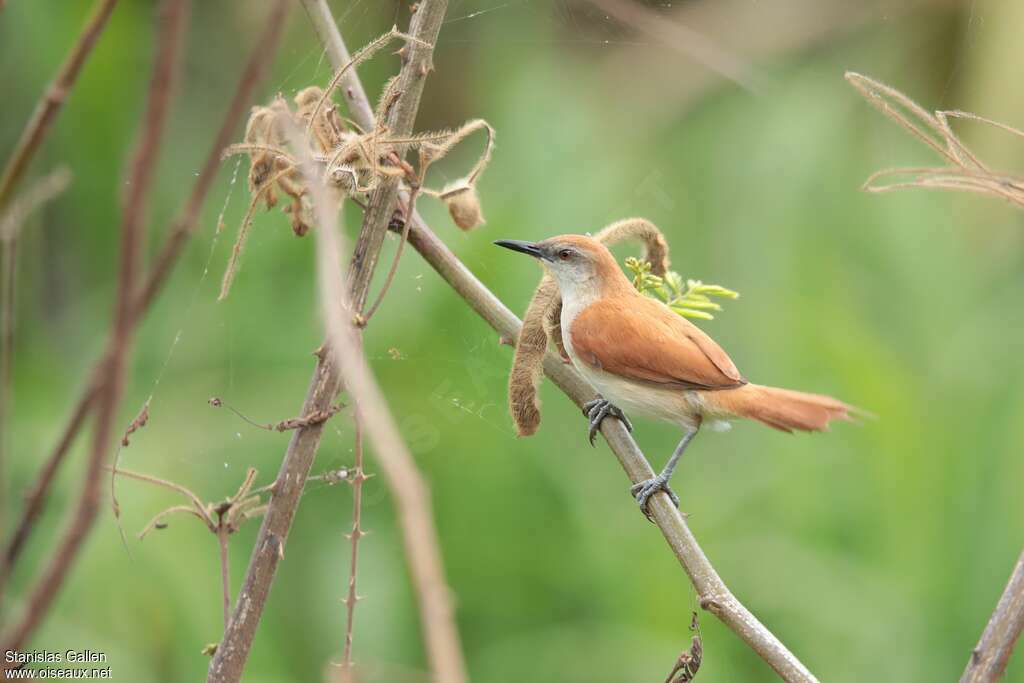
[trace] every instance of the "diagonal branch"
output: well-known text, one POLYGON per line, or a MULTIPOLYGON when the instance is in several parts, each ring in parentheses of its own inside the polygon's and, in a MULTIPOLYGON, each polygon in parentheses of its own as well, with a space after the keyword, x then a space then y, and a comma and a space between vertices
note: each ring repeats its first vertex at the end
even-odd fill
MULTIPOLYGON (((785 680, 809 683, 817 680, 796 657, 734 597, 704 554, 680 512, 670 504, 665 495, 659 494, 653 500, 654 519, 698 592, 702 607, 711 611, 743 640, 785 680)), ((414 213, 408 241, 458 294, 505 339, 517 339, 522 323, 448 248, 429 228, 418 213, 414 213)), ((654 477, 654 472, 630 435, 618 421, 604 421, 601 431, 633 483, 654 477)), ((545 372, 578 405, 594 397, 593 389, 569 366, 549 352, 544 363, 545 372)), ((339 35, 325 42, 328 53, 337 67, 344 63, 348 53, 339 35)), ((373 118, 360 120, 356 109, 356 123, 368 130, 373 128, 373 118)), ((318 26, 317 31, 320 36, 332 36, 329 28, 318 26)), ((320 4, 320 0, 302 0, 308 9, 312 4, 320 4)), ((317 12, 310 10, 310 17, 316 22, 317 12)))
MULTIPOLYGON (((712 612, 785 680, 809 683, 817 680, 799 660, 731 593, 702 550, 680 511, 673 506, 664 493, 659 493, 652 500, 651 508, 654 520, 697 591, 703 608, 712 612)), ((448 284, 504 339, 517 339, 521 326, 520 320, 491 292, 473 274, 428 227, 418 215, 414 215, 409 242, 448 284)), ((644 455, 620 421, 602 422, 601 432, 632 482, 637 483, 655 475, 644 455)), ((549 351, 544 362, 544 369, 549 378, 579 406, 596 396, 593 389, 573 368, 549 351)))
POLYGON ((1023 551, 1016 564, 1006 587, 977 645, 972 652, 969 661, 959 683, 993 683, 1002 677, 1015 645, 1024 629, 1024 553, 1023 551))
MULTIPOLYGON (((32 159, 42 144, 69 93, 74 86, 87 59, 107 24, 117 0, 97 0, 91 15, 57 74, 38 102, 17 143, 0 174, 0 216, 3 214, 32 159)), ((4 276, 4 324, 6 328, 2 343, 4 355, 0 391, 4 393, 0 398, 0 469, 5 459, 10 429, 8 423, 10 411, 9 389, 11 356, 13 352, 14 334, 13 322, 15 287, 15 275, 18 240, 16 234, 9 239, 5 239, 0 247, 4 276)), ((6 481, 0 475, 0 496, 7 496, 6 481)), ((4 572, 0 567, 0 598, 3 594, 4 572)))
POLYGON ((104 358, 96 410, 96 426, 81 495, 66 532, 29 596, 23 616, 3 638, 4 648, 12 650, 21 649, 44 618, 70 570, 96 518, 100 502, 102 466, 112 444, 113 428, 126 378, 133 328, 132 306, 140 260, 146 207, 155 174, 157 160, 177 78, 189 7, 188 0, 165 0, 161 5, 156 55, 150 80, 142 126, 128 171, 130 183, 123 203, 118 283, 109 352, 104 358))
MULTIPOLYGON (((198 177, 181 213, 174 223, 170 233, 135 300, 133 324, 138 324, 161 290, 188 240, 196 230, 200 211, 211 189, 219 167, 221 151, 228 145, 276 51, 284 25, 290 0, 276 0, 249 56, 246 66, 198 177)), ((56 446, 47 459, 28 494, 22 515, 0 557, 0 593, 30 534, 43 508, 47 493, 75 438, 86 422, 92 410, 103 362, 98 362, 84 387, 56 446)))
MULTIPOLYGON (((322 424, 296 429, 284 457, 273 494, 260 530, 232 618, 210 666, 207 683, 232 683, 240 681, 299 502, 303 483, 307 477, 321 440, 322 424)), ((433 601, 420 607, 424 616, 429 606, 446 618, 439 628, 425 629, 428 657, 438 680, 457 683, 465 678, 450 613, 442 612, 451 607, 443 582, 435 537, 404 534, 418 597, 433 601), (434 573, 421 576, 417 571, 416 558, 423 559, 422 565, 434 573), (422 596, 419 578, 429 583, 432 595, 422 596), (444 653, 434 648, 445 637, 444 653)), ((395 89, 398 94, 388 119, 389 130, 397 137, 406 137, 411 133, 427 73, 431 70, 432 54, 447 6, 446 0, 426 0, 420 3, 410 25, 409 34, 417 39, 408 43, 395 89)), ((371 279, 398 199, 398 182, 386 182, 372 194, 354 250, 348 275, 346 311, 357 312, 365 307, 371 279)), ((310 414, 329 407, 340 387, 342 369, 330 348, 320 354, 301 413, 310 414)), ((395 493, 404 529, 433 529, 425 487, 419 487, 413 496, 395 493)), ((401 459, 401 443, 380 441, 376 450, 387 475, 389 462, 401 459)), ((329 20, 330 12, 307 3, 312 19, 329 20)), ((353 97, 357 90, 343 83, 346 97, 353 97)), ((332 62, 345 64, 341 54, 332 51, 332 62)), ((319 31, 322 37, 338 33, 324 26, 319 31)), ((322 221, 317 235, 329 232, 327 222, 322 221)), ((359 117, 365 115, 357 105, 352 112, 359 117)), ((357 406, 369 423, 370 412, 357 406)), ((321 211, 325 202, 315 202, 321 211)), ((414 487, 421 479, 410 480, 414 487)))

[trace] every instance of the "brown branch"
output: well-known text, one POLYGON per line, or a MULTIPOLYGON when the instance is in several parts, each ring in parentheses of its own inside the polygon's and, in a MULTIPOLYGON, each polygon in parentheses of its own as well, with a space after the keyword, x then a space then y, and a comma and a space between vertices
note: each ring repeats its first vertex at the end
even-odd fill
POLYGON ((2 639, 5 649, 21 649, 45 616, 71 568, 96 518, 99 506, 102 469, 113 440, 113 429, 127 373, 127 359, 132 341, 133 299, 140 259, 145 211, 155 172, 157 159, 178 73, 179 59, 187 22, 189 4, 187 0, 165 0, 161 6, 156 56, 149 85, 142 127, 128 171, 129 184, 122 211, 120 266, 110 350, 103 363, 102 379, 96 409, 96 426, 81 497, 66 532, 28 599, 23 616, 2 639))
MULTIPOLYGON (((180 216, 174 223, 169 236, 150 271, 146 282, 136 298, 133 323, 138 324, 161 290, 188 240, 196 229, 200 211, 212 187, 220 162, 221 151, 227 146, 247 109, 257 85, 261 82, 280 41, 289 4, 289 0, 276 0, 268 15, 265 25, 257 39, 202 169, 180 216)), ((30 491, 20 520, 0 559, 0 593, 30 534, 43 508, 46 495, 76 436, 84 425, 93 407, 102 361, 97 361, 93 374, 83 390, 56 446, 46 461, 30 491)))
POLYGON ((343 676, 345 680, 351 679, 351 669, 353 665, 352 653, 354 629, 355 607, 359 597, 357 593, 357 577, 359 540, 364 534, 361 525, 362 486, 367 477, 364 473, 363 432, 362 419, 357 409, 353 412, 354 434, 354 474, 352 480, 353 489, 352 516, 352 528, 349 538, 351 546, 349 577, 345 601, 346 611, 346 622, 342 660, 343 676))
POLYGON ((977 645, 972 652, 967 665, 959 683, 993 683, 1002 677, 1015 645, 1024 629, 1024 551, 1018 559, 1007 585, 977 645))
POLYGON ((225 632, 228 627, 230 616, 230 577, 229 568, 228 535, 229 531, 222 519, 217 528, 216 536, 217 535, 220 552, 220 562, 222 593, 222 607, 225 632))
MULTIPOLYGON (((786 681, 812 682, 817 680, 790 651, 733 596, 701 549, 681 512, 673 506, 666 495, 660 493, 652 499, 653 518, 698 593, 702 607, 712 612, 786 681)), ((429 228, 418 215, 414 215, 409 243, 503 339, 517 339, 522 322, 486 288, 429 228)), ((600 430, 632 482, 637 483, 655 476, 650 464, 620 421, 604 421, 600 430)), ((578 405, 595 397, 594 389, 570 366, 549 351, 544 362, 545 374, 578 405)))
POLYGON ((6 205, 34 155, 43 141, 69 93, 74 86, 85 62, 103 31, 118 0, 98 0, 89 19, 54 79, 38 103, 0 177, 0 209, 6 205))
MULTIPOLYGON (((17 261, 18 245, 23 224, 31 213, 64 191, 70 182, 71 174, 67 167, 60 167, 39 181, 4 210, 0 209, 0 278, 3 293, 0 314, 0 379, 0 495, 7 495, 6 462, 11 431, 8 426, 13 404, 13 368, 16 322, 17 261)), ((0 517, 0 529, 4 526, 0 517)))
MULTIPOLYGON (((384 423, 371 430, 371 438, 377 439, 393 437, 391 447, 375 449, 399 510, 399 521, 420 612, 422 633, 434 680, 456 683, 467 678, 458 634, 433 520, 428 489, 413 459, 397 434, 391 436, 386 423, 391 417, 382 398, 377 412, 369 416, 384 423)), ((333 64, 338 69, 346 63, 349 53, 330 16, 325 0, 302 0, 333 64)), ((353 73, 345 84, 347 96, 354 100, 352 114, 357 124, 365 130, 373 130, 377 124, 357 74, 353 73)), ((416 18, 424 17, 423 27, 432 34, 418 34, 415 22, 410 34, 432 45, 436 43, 447 2, 436 2, 427 7, 420 5, 416 18)), ((413 50, 398 82, 398 92, 405 94, 402 77, 409 74, 422 85, 422 76, 429 72, 429 67, 416 65, 431 65, 432 55, 414 52, 420 45, 411 41, 408 49, 413 50)), ((376 215, 386 229, 391 225, 397 203, 375 193, 365 211, 363 238, 370 215, 376 215), (374 201, 391 201, 390 210, 373 212, 374 201)), ((400 101, 392 109, 403 128, 394 132, 398 137, 411 134, 415 110, 409 115, 402 115, 400 101)), ((361 302, 350 301, 351 311, 359 311, 365 306, 369 285, 367 280, 363 285, 361 302)), ((412 196, 404 197, 405 215, 415 211, 415 189, 412 196)), ((388 279, 393 277, 404 242, 404 238, 399 245, 388 279)), ((358 242, 351 268, 356 269, 360 252, 358 242)), ((350 661, 349 632, 346 636, 346 661, 350 661)), ((354 592, 355 560, 353 556, 351 587, 354 592)), ((361 357, 349 359, 351 365, 363 362, 361 357)), ((408 232, 403 225, 403 238, 408 232)), ((359 316, 364 324, 367 316, 359 316)), ((379 296, 373 308, 381 301, 379 296)))
MULTIPOLYGON (((259 533, 230 625, 211 663, 207 683, 239 682, 280 560, 302 490, 318 448, 323 426, 318 424, 296 430, 283 459, 272 498, 259 533)), ((431 67, 432 46, 436 41, 448 3, 444 0, 426 0, 419 5, 408 32, 418 40, 407 44, 406 60, 396 82, 397 97, 388 120, 389 128, 396 137, 410 135, 426 75, 431 67)), ((348 291, 341 287, 349 312, 361 311, 366 302, 369 286, 398 196, 397 182, 386 182, 372 194, 354 251, 348 275, 348 291)), ((446 588, 426 597, 419 594, 425 588, 445 585, 435 570, 441 566, 434 535, 411 538, 404 534, 418 596, 430 604, 422 605, 421 613, 440 613, 450 606, 446 588), (419 557, 430 573, 417 573, 419 557)), ((431 623, 424 633, 432 669, 447 672, 436 680, 457 682, 464 679, 462 662, 449 612, 444 624, 431 623), (440 644, 447 648, 442 654, 440 644)), ((320 354, 301 413, 306 415, 327 409, 339 389, 341 379, 335 351, 320 354)), ((419 479, 414 479, 407 501, 402 494, 397 497, 402 509, 403 530, 411 523, 416 530, 433 529, 429 514, 415 520, 404 510, 429 511, 429 502, 419 479)), ((324 219, 316 233, 323 238, 336 218, 321 202, 315 202, 324 219)), ((400 449, 404 447, 400 441, 398 447, 377 448, 382 466, 400 449)), ((331 17, 328 10, 305 3, 313 19, 331 17)), ((347 53, 329 49, 332 61, 343 67, 347 53)), ((376 418, 365 405, 356 408, 363 410, 372 434, 376 431, 369 421, 376 418)), ((344 87, 346 97, 355 98, 355 87, 344 87)), ((363 116, 358 106, 352 109, 355 116, 363 116)), ((325 27, 320 35, 328 35, 333 30, 325 27)))
POLYGON ((343 284, 338 256, 342 239, 337 223, 338 203, 313 176, 307 184, 311 190, 319 227, 317 252, 320 296, 327 333, 326 349, 357 404, 357 416, 365 425, 398 508, 400 526, 415 593, 420 604, 421 625, 433 680, 458 683, 467 679, 454 617, 454 610, 444 574, 436 528, 433 523, 429 490, 403 440, 383 394, 362 351, 361 333, 343 284))
MULTIPOLYGON (((69 93, 75 85, 82 68, 108 22, 117 0, 98 0, 90 16, 54 79, 49 85, 37 104, 5 166, 0 174, 0 215, 5 209, 35 154, 41 146, 69 93)), ((9 435, 7 419, 10 409, 7 390, 11 369, 8 365, 13 346, 13 322, 17 241, 16 237, 3 243, 2 264, 4 287, 4 354, 0 402, 0 460, 4 458, 5 445, 9 435)), ((0 593, 1 597, 7 572, 5 567, 0 566, 0 593)), ((4 480, 0 476, 0 495, 7 495, 4 480)))

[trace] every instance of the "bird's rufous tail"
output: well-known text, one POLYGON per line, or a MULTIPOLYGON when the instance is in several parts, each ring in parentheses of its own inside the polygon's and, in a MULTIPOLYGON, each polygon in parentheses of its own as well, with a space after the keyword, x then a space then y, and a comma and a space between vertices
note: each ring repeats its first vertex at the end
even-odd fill
POLYGON ((785 432, 800 431, 826 431, 831 420, 837 419, 851 421, 852 407, 834 398, 827 396, 753 384, 748 384, 736 389, 710 392, 708 396, 721 411, 756 420, 766 425, 785 432))

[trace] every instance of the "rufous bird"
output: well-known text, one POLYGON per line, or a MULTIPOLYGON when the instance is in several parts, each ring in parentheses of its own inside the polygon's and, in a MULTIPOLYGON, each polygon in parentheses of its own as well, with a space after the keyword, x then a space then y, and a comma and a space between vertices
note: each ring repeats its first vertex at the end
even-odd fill
POLYGON ((585 404, 591 443, 605 416, 616 417, 632 432, 632 426, 622 409, 668 421, 682 427, 685 433, 659 475, 634 485, 630 491, 647 516, 650 497, 663 490, 678 508, 679 500, 668 483, 683 453, 702 425, 727 428, 733 418, 750 418, 780 431, 824 431, 834 419, 849 420, 852 407, 832 397, 748 383, 723 349, 703 331, 659 301, 639 293, 606 247, 588 236, 562 235, 534 243, 516 240, 498 240, 495 244, 537 258, 558 284, 562 300, 561 329, 563 345, 577 371, 592 385, 600 397, 585 404))

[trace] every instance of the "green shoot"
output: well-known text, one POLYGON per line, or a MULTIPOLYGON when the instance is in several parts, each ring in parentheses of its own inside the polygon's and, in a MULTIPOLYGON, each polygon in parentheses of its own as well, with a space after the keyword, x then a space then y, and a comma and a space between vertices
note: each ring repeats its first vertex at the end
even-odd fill
POLYGON ((717 312, 723 310, 721 305, 711 297, 733 299, 739 298, 739 293, 718 285, 706 284, 698 280, 684 280, 677 272, 669 271, 663 278, 651 273, 651 264, 644 260, 629 256, 625 262, 626 267, 633 277, 633 283, 637 290, 643 294, 659 299, 677 313, 688 318, 707 320, 715 319, 712 311, 717 312))

